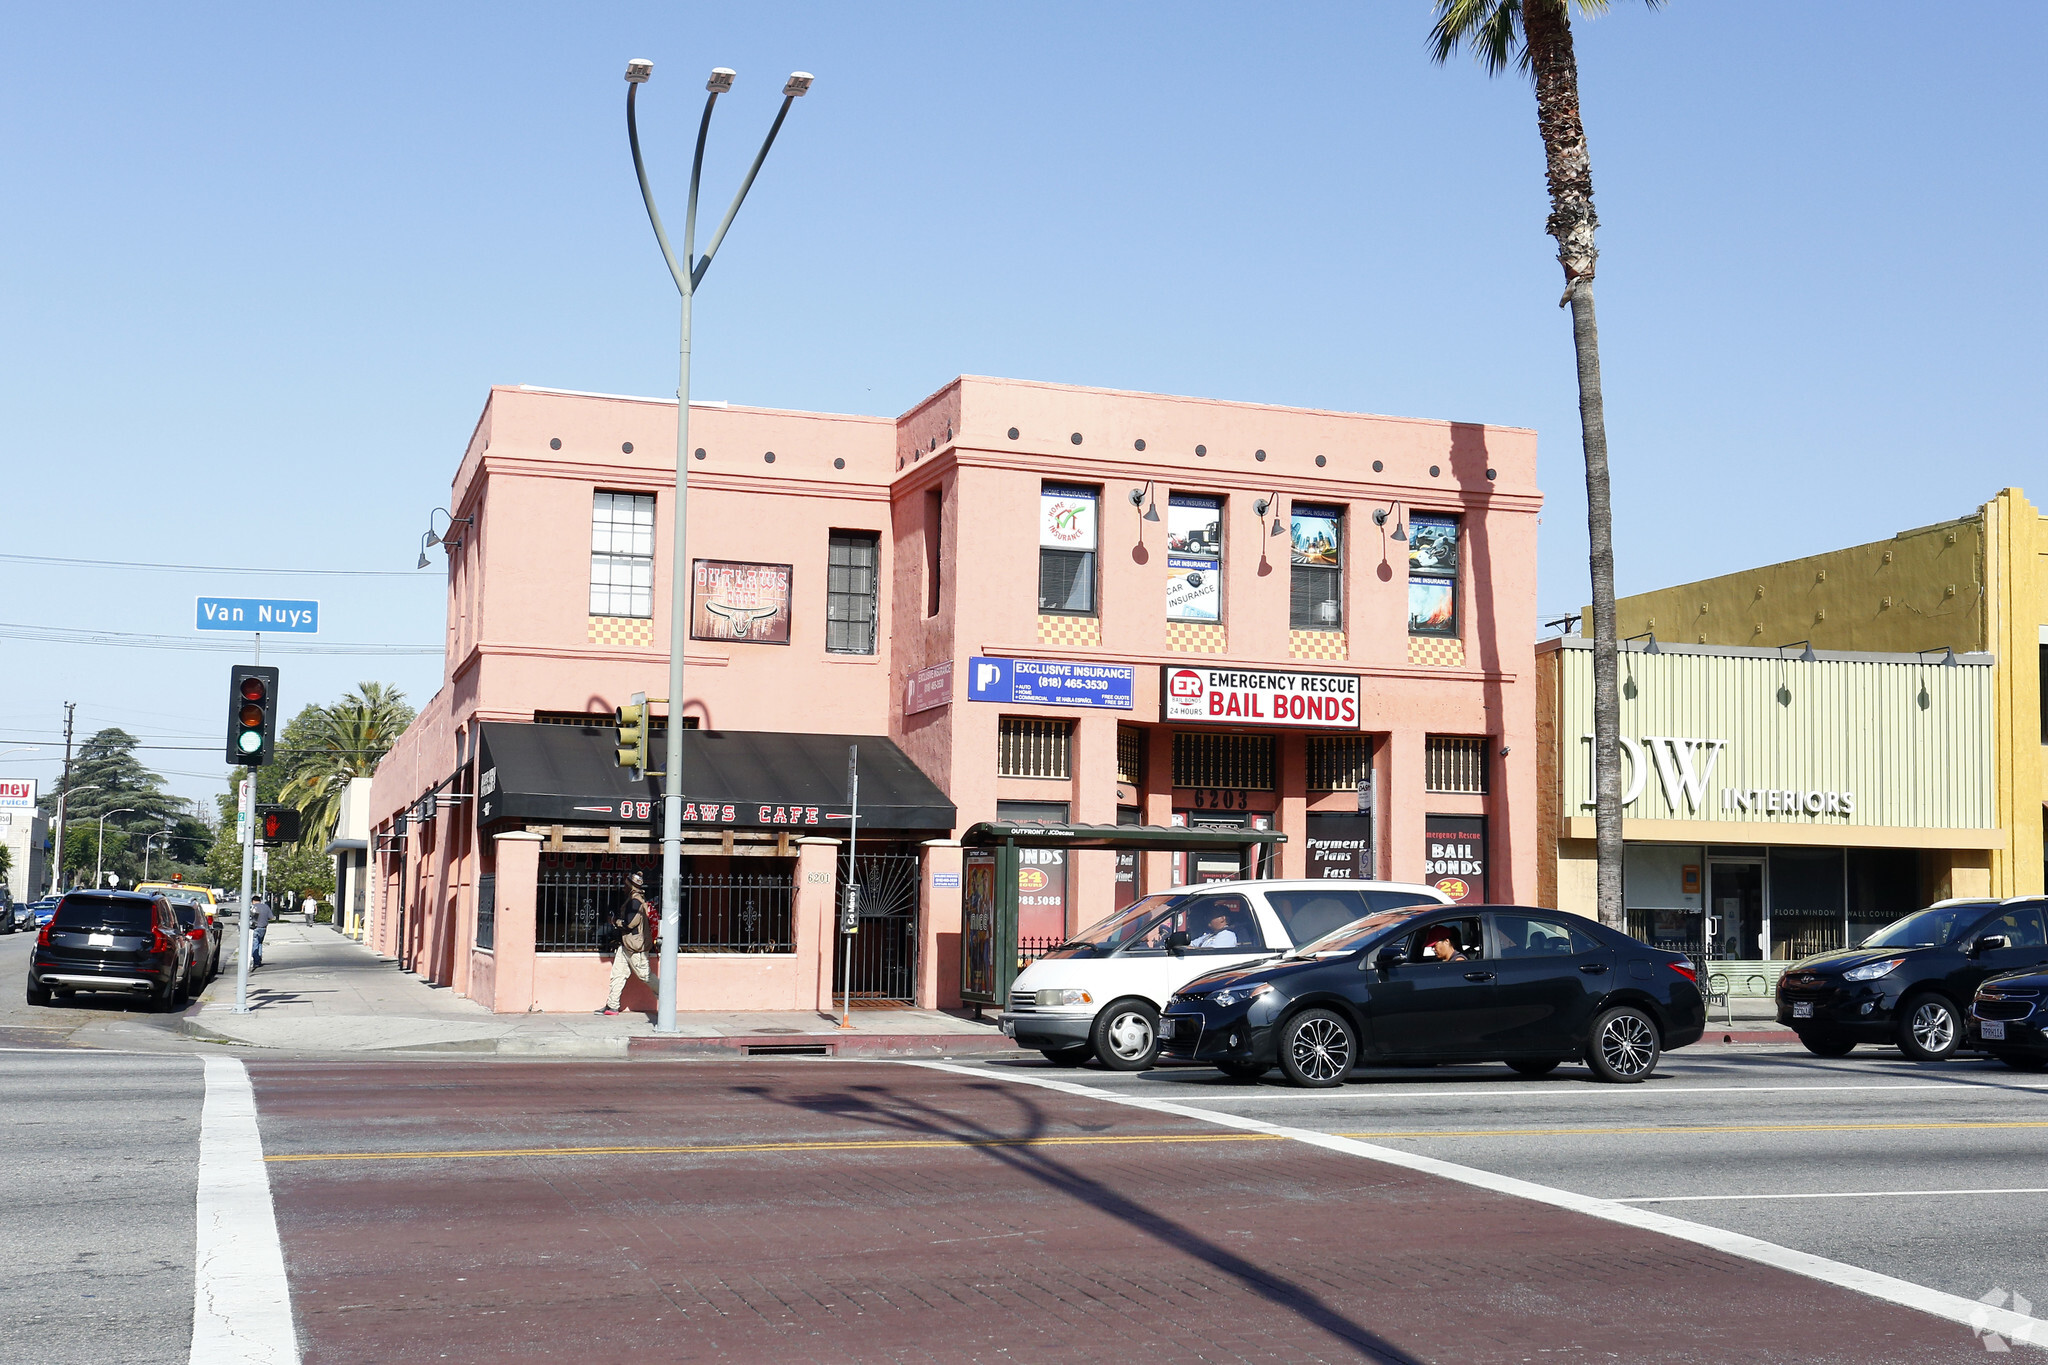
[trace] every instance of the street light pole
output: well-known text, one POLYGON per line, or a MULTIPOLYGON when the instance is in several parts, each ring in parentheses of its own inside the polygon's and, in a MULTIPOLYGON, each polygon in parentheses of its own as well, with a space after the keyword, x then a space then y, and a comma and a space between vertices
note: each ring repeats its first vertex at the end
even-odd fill
POLYGON ((636 176, 654 232, 680 296, 675 493, 669 632, 669 711, 664 769, 663 857, 660 898, 660 967, 656 1032, 673 1034, 677 1029, 676 975, 680 904, 682 725, 685 702, 685 645, 689 635, 690 602, 687 515, 691 333, 694 294, 763 164, 794 100, 806 93, 813 79, 808 73, 793 73, 783 89, 784 100, 760 149, 702 258, 695 256, 695 229, 704 150, 716 97, 730 90, 736 73, 726 67, 712 70, 695 145, 684 226, 684 251, 680 265, 666 235, 644 167, 637 131, 636 102, 638 86, 651 78, 652 61, 635 58, 628 63, 627 127, 636 176))
POLYGON ((107 818, 114 814, 127 813, 134 813, 135 808, 118 808, 114 810, 102 813, 98 818, 98 849, 96 856, 94 885, 97 889, 102 883, 104 840, 104 825, 107 818))
POLYGON ((55 868, 52 884, 56 893, 60 895, 65 891, 62 878, 64 854, 64 835, 66 820, 66 811, 69 795, 77 791, 96 790, 102 789, 100 784, 82 784, 76 787, 66 787, 59 795, 56 815, 55 868))

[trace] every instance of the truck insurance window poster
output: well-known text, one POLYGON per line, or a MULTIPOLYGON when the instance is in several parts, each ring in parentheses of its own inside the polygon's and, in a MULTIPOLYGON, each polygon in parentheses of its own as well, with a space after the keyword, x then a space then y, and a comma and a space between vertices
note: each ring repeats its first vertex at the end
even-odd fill
POLYGON ((790 641, 792 567, 788 565, 695 559, 692 566, 692 639, 787 645, 790 641))
POLYGON ((1220 621, 1221 579, 1222 504, 1219 498, 1176 494, 1169 496, 1167 543, 1169 575, 1167 587, 1167 620, 1212 623, 1220 621))

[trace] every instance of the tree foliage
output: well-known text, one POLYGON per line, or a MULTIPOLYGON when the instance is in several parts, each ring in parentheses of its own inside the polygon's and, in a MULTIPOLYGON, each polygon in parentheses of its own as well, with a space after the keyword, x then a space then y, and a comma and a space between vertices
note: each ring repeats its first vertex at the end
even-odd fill
POLYGON ((342 799, 352 779, 369 776, 416 715, 399 690, 377 682, 363 682, 336 702, 304 712, 294 723, 306 722, 299 734, 291 736, 286 769, 289 775, 280 788, 281 799, 299 808, 303 815, 304 842, 323 849, 336 827, 342 799))
POLYGON ((66 792, 63 862, 65 884, 74 886, 92 878, 96 867, 120 876, 124 885, 139 880, 145 868, 145 843, 157 835, 146 864, 151 878, 166 878, 175 870, 192 877, 198 873, 212 833, 187 802, 164 791, 162 779, 136 756, 137 739, 118 727, 108 727, 85 739, 73 763, 68 783, 62 779, 38 801, 40 809, 54 818, 59 797, 66 792), (102 850, 100 817, 104 815, 104 846, 102 850))

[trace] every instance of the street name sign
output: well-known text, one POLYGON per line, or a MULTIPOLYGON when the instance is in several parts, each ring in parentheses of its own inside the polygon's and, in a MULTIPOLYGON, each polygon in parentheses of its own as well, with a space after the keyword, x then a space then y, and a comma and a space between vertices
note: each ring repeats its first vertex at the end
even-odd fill
POLYGON ((196 599, 196 627, 201 630, 314 634, 318 631, 319 602, 315 601, 262 598, 231 598, 202 596, 196 599))

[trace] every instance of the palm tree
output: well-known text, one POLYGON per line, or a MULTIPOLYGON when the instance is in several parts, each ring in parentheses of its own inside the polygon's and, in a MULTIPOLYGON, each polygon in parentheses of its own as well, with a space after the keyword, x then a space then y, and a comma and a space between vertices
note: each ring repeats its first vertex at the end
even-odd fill
POLYGON ((302 845, 323 847, 336 826, 342 797, 352 779, 371 776, 380 760, 415 717, 399 690, 377 682, 363 682, 336 703, 314 709, 307 743, 284 756, 291 775, 280 790, 280 798, 302 812, 302 845))
MULTIPOLYGON (((1472 50, 1490 74, 1499 74, 1512 61, 1532 78, 1552 206, 1545 230, 1556 239, 1566 284, 1559 306, 1572 308, 1587 496, 1594 649, 1594 737, 1597 912, 1602 923, 1623 928, 1621 777, 1619 767, 1619 686, 1609 474, 1593 285, 1597 253, 1590 162, 1582 120, 1569 7, 1589 16, 1605 11, 1608 0, 1437 0, 1432 55, 1440 65, 1462 47, 1472 50)), ((1654 9, 1662 0, 1645 0, 1654 9)))

